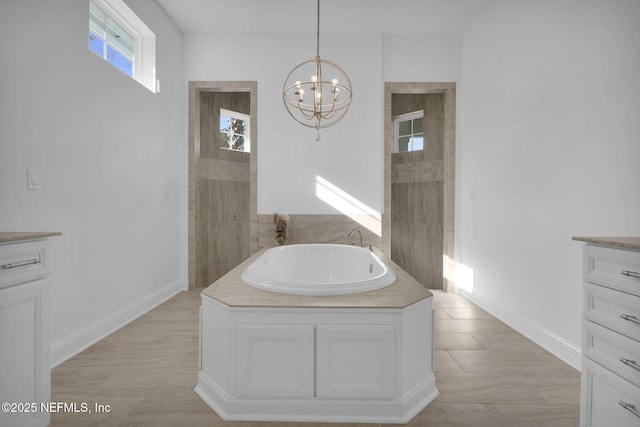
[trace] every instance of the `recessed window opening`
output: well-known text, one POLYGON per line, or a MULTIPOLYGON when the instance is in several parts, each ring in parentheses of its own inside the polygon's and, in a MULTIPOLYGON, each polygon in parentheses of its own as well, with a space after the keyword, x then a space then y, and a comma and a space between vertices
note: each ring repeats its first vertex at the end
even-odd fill
POLYGON ((153 92, 157 92, 158 84, 155 73, 155 35, 133 11, 121 0, 89 0, 89 49, 104 59, 123 73, 139 82, 153 92))
POLYGON ((220 109, 220 134, 219 147, 223 149, 246 152, 250 152, 250 116, 245 114, 224 109, 220 109))
POLYGON ((424 113, 421 109, 420 111, 413 112, 397 116, 393 118, 394 130, 394 146, 393 152, 396 153, 422 150, 424 145, 424 113))

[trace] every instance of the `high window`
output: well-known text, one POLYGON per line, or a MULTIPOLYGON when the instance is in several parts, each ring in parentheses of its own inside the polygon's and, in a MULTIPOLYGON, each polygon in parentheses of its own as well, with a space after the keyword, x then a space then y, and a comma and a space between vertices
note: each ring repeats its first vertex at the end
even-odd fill
POLYGON ((155 75, 155 35, 133 11, 121 0, 89 0, 89 49, 104 59, 125 74, 139 82, 152 91, 158 92, 158 82, 155 75))
POLYGON ((250 120, 250 116, 245 114, 240 113, 224 109, 220 109, 220 140, 219 144, 220 148, 238 151, 250 152, 250 120))
POLYGON ((90 6, 89 48, 104 59, 129 76, 133 77, 134 63, 134 37, 113 19, 112 16, 107 15, 106 11, 91 1, 90 6))
POLYGON ((424 133, 423 124, 424 120, 423 115, 423 111, 418 111, 397 116, 393 118, 394 126, 394 148, 393 152, 399 153, 400 152, 417 151, 423 149, 424 141, 424 133))

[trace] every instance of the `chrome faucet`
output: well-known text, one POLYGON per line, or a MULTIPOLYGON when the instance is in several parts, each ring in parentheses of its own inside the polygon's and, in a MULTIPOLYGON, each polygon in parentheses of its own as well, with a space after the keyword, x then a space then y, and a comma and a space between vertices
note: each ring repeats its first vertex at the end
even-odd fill
POLYGON ((356 228, 352 228, 348 233, 347 236, 350 237, 353 233, 354 231, 358 233, 359 234, 360 246, 364 248, 362 233, 360 229, 356 228))

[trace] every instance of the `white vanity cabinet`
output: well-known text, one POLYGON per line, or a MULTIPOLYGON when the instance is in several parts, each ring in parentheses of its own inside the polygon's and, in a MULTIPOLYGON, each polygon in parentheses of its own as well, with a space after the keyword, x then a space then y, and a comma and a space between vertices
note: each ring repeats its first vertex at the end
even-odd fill
POLYGON ((587 244, 584 249, 583 345, 583 357, 581 387, 581 427, 640 427, 640 246, 604 246, 605 242, 585 240, 587 244))
POLYGON ((0 233, 0 401, 3 405, 0 415, 0 426, 45 426, 49 424, 50 417, 48 411, 41 411, 41 403, 50 403, 50 363, 49 359, 50 345, 48 328, 49 318, 49 296, 50 292, 48 254, 48 241, 45 237, 60 233, 0 233), (21 240, 38 236, 40 240, 21 240))

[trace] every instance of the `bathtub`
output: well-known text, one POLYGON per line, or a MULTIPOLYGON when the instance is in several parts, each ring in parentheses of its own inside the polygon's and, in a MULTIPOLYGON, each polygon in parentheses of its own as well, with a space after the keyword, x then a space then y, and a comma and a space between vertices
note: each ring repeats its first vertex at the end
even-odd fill
POLYGON ((405 424, 438 396, 433 369, 433 325, 432 294, 382 253, 344 245, 317 244, 313 245, 293 245, 261 250, 223 276, 203 291, 200 312, 200 365, 195 393, 225 421, 294 422, 405 424), (381 275, 397 279, 388 287, 363 293, 320 297, 267 292, 242 283, 249 276, 264 278, 272 270, 279 276, 277 281, 270 277, 262 284, 292 292, 319 292, 346 292, 341 287, 354 291, 361 285, 353 285, 381 275), (363 270, 365 277, 356 277, 356 273, 363 270))
POLYGON ((241 274, 242 281, 255 288, 275 292, 298 295, 334 295, 353 294, 381 289, 393 283, 396 279, 395 273, 376 256, 371 250, 356 246, 333 244, 297 244, 271 248, 249 265, 241 274))

